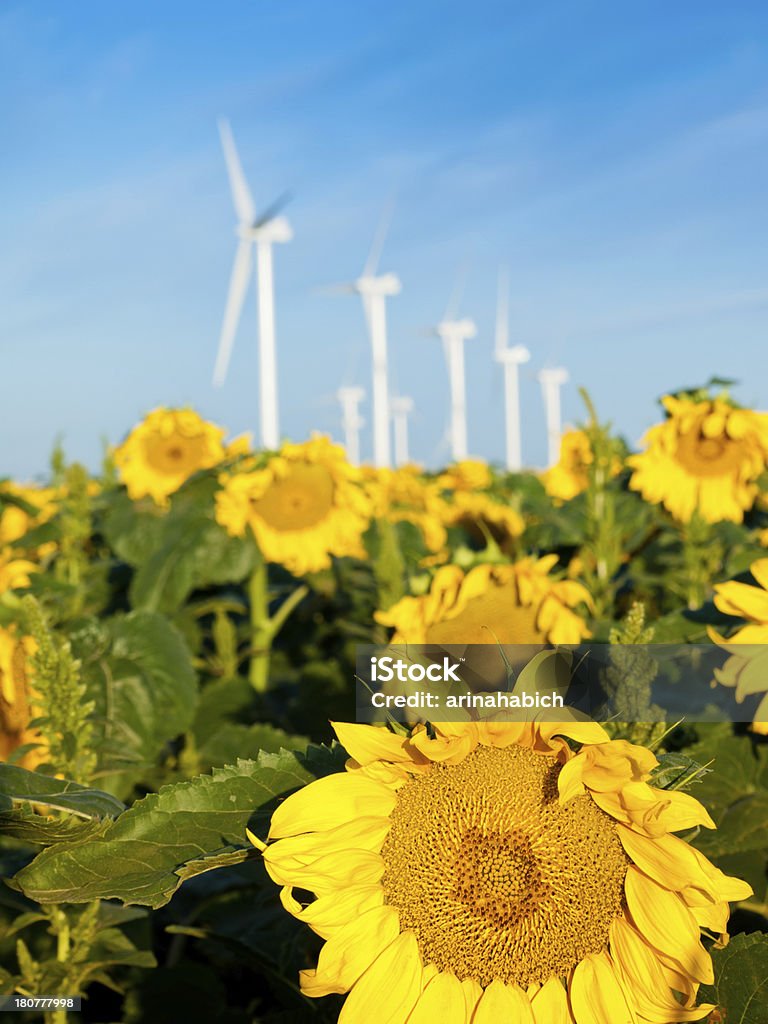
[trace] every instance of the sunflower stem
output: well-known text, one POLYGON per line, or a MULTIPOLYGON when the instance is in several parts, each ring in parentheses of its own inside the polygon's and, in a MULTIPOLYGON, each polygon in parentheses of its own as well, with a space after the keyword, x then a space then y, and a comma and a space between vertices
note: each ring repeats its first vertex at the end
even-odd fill
POLYGON ((270 617, 269 610, 268 573, 267 563, 259 553, 258 560, 250 577, 249 588, 251 634, 251 657, 249 669, 249 680, 256 692, 265 693, 269 687, 269 671, 271 650, 274 638, 290 615, 309 592, 310 588, 304 583, 294 589, 270 617))
POLYGON ((716 573, 721 556, 720 545, 716 543, 711 527, 696 510, 691 519, 683 528, 682 532, 684 568, 686 581, 687 603, 689 610, 699 609, 705 602, 713 577, 716 573))
POLYGON ((267 564, 263 557, 259 554, 250 578, 248 590, 250 606, 251 644, 251 656, 249 670, 249 681, 256 691, 262 693, 268 690, 269 676, 270 652, 274 633, 269 615, 268 580, 267 564))
POLYGON ((593 457, 587 468, 588 482, 586 493, 586 537, 581 553, 584 570, 584 580, 593 598, 596 618, 600 619, 610 614, 616 589, 615 579, 621 564, 621 531, 617 520, 615 488, 610 487, 617 459, 616 444, 607 426, 600 423, 595 407, 588 393, 582 388, 580 394, 589 414, 589 422, 585 428, 593 457))

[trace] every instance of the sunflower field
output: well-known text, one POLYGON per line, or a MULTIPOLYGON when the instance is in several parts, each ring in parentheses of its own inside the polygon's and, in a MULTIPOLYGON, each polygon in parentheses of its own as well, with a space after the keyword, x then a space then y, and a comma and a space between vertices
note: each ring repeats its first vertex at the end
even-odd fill
POLYGON ((715 382, 664 397, 658 422, 635 453, 601 421, 586 392, 583 424, 563 435, 560 462, 544 472, 505 473, 481 461, 465 461, 436 472, 351 466, 342 449, 323 436, 262 452, 187 409, 154 409, 107 456, 95 477, 57 449, 45 484, 0 480, 0 998, 25 1021, 223 1024, 667 1024, 684 1021, 768 1023, 768 652, 768 491, 768 415, 741 407, 715 382), (586 641, 620 647, 627 674, 638 670, 632 652, 650 644, 719 645, 727 654, 726 668, 705 685, 754 710, 741 721, 588 721, 355 723, 355 657, 361 644, 572 645, 586 641))

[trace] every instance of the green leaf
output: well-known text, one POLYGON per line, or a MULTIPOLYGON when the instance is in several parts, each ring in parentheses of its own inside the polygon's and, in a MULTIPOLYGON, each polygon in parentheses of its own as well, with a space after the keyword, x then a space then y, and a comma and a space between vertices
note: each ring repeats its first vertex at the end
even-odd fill
POLYGON ((117 898, 127 904, 138 904, 156 908, 165 905, 184 879, 217 867, 241 862, 252 850, 245 833, 247 827, 264 833, 276 800, 321 775, 338 769, 341 758, 337 749, 311 747, 305 756, 284 750, 278 754, 261 753, 256 761, 242 761, 204 776, 165 787, 133 805, 102 833, 79 843, 65 843, 46 849, 14 879, 25 895, 41 903, 58 902, 80 903, 96 899, 117 898))
POLYGON ((197 683, 189 651, 180 634, 163 616, 147 612, 134 612, 107 622, 110 645, 108 653, 88 666, 89 695, 96 703, 95 721, 100 729, 99 744, 102 761, 115 769, 108 788, 126 789, 158 755, 167 742, 187 730, 193 720, 197 698, 197 683))
POLYGON ((146 561, 159 546, 165 526, 166 512, 149 498, 133 502, 124 490, 110 492, 108 506, 101 525, 105 537, 116 554, 129 565, 136 567, 146 561))
POLYGON ((182 605, 193 590, 212 585, 241 581, 253 570, 256 552, 253 540, 230 537, 214 520, 214 495, 218 486, 215 478, 203 475, 189 482, 173 499, 171 508, 164 520, 154 550, 140 562, 130 588, 132 607, 152 611, 174 612, 182 605))
POLYGON ((730 1024, 768 1024, 768 936, 760 933, 736 935, 725 948, 712 950, 712 958, 715 975, 715 985, 702 985, 699 991, 698 1002, 715 1003, 720 1008, 723 1020, 730 1024))
POLYGON ((96 833, 101 827, 99 821, 93 819, 87 820, 73 816, 64 818, 44 816, 22 808, 15 808, 8 811, 0 812, 0 836, 16 839, 28 843, 49 846, 61 842, 80 840, 96 833))
POLYGON ((90 819, 108 817, 114 817, 124 810, 124 805, 108 793, 67 780, 63 780, 8 764, 0 764, 0 811, 7 811, 21 803, 32 803, 53 809, 69 811, 82 818, 90 819))
POLYGON ((650 781, 654 786, 664 789, 688 789, 692 782, 700 780, 712 771, 711 767, 705 767, 695 760, 683 753, 675 752, 669 752, 658 755, 659 765, 654 770, 650 781))
POLYGON ((257 758, 259 751, 277 752, 281 749, 304 751, 307 747, 310 741, 305 737, 291 735, 267 723, 248 726, 237 723, 229 722, 222 725, 203 743, 199 750, 200 764, 206 771, 209 767, 231 764, 239 758, 244 759, 257 758))
POLYGON ((748 736, 716 735, 688 749, 687 753, 698 762, 714 760, 713 769, 696 789, 696 796, 706 807, 718 827, 716 831, 702 829, 695 841, 697 847, 709 857, 763 849, 768 825, 768 747, 761 744, 753 744, 748 736))

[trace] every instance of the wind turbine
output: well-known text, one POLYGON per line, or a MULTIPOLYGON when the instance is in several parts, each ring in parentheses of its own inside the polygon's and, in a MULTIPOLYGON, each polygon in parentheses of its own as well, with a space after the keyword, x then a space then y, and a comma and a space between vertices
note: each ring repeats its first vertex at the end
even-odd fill
POLYGON ((373 445, 375 466, 388 467, 391 463, 389 398, 388 385, 386 310, 386 299, 399 293, 402 286, 399 278, 393 273, 377 274, 378 264, 394 210, 394 204, 390 203, 383 213, 361 276, 352 282, 335 286, 323 290, 334 293, 353 293, 361 296, 368 328, 372 353, 373 445))
POLYGON ((506 443, 506 467, 511 472, 519 472, 522 466, 520 408, 519 395, 519 366, 530 360, 530 352, 523 345, 509 346, 508 303, 508 281, 506 272, 503 268, 499 274, 495 343, 495 358, 504 368, 505 423, 506 443))
POLYGON ((441 338, 448 368, 450 393, 450 433, 451 453, 453 461, 459 461, 467 458, 467 432, 464 342, 477 336, 476 324, 469 318, 458 319, 457 314, 463 283, 463 275, 461 273, 442 319, 431 332, 441 338))
POLYGON ((345 437, 345 446, 349 462, 353 465, 359 465, 360 455, 359 432, 364 422, 359 413, 359 404, 364 400, 365 392, 361 387, 340 387, 337 392, 337 397, 341 405, 342 413, 342 425, 345 437))
POLYGON ((552 466, 559 461, 562 426, 561 421, 560 387, 568 381, 569 377, 568 372, 562 367, 544 369, 539 372, 538 378, 542 388, 542 392, 545 409, 548 449, 548 465, 552 466))
POLYGON ((253 249, 256 248, 256 278, 258 298, 259 349, 260 437, 263 448, 274 449, 280 445, 278 410, 272 245, 292 240, 293 233, 289 223, 279 212, 289 197, 284 194, 258 215, 242 167, 228 120, 220 120, 219 129, 233 201, 238 220, 236 231, 239 241, 232 270, 213 377, 214 386, 221 387, 225 381, 253 262, 253 249))
POLYGON ((408 417, 413 410, 414 403, 412 398, 405 396, 392 396, 391 401, 391 408, 394 427, 394 441, 395 465, 400 466, 409 463, 408 417))

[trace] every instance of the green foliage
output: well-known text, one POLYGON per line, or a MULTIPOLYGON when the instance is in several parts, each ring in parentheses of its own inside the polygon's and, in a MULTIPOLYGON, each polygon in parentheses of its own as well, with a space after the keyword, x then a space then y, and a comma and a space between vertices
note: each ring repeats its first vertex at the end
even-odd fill
MULTIPOLYGON (((38 562, 26 597, 19 591, 0 593, 0 627, 34 637, 36 651, 26 663, 34 694, 44 751, 23 736, 0 771, 0 872, 9 882, 0 888, 0 991, 85 993, 84 1021, 262 1024, 333 1024, 341 999, 306 1000, 298 990, 298 972, 315 964, 321 939, 286 913, 246 830, 264 838, 276 802, 324 773, 343 770, 347 754, 331 741, 330 720, 352 718, 355 645, 387 641, 374 613, 408 595, 427 594, 436 565, 451 563, 464 567, 555 553, 554 578, 585 582, 596 603, 587 623, 595 639, 610 645, 603 689, 625 695, 618 717, 605 725, 611 735, 651 747, 660 761, 650 780, 656 788, 687 790, 707 807, 720 827, 687 837, 725 872, 748 880, 755 893, 734 910, 731 945, 713 951, 716 985, 701 988, 700 999, 719 1003, 727 1023, 758 1024, 764 1011, 768 923, 768 741, 726 725, 687 723, 674 730, 652 720, 655 666, 643 644, 706 642, 708 625, 727 632, 732 624, 712 603, 714 584, 745 573, 766 550, 760 543, 768 513, 756 506, 742 523, 680 525, 629 488, 630 470, 615 471, 627 451, 587 400, 587 430, 593 455, 583 493, 560 505, 548 498, 539 473, 492 473, 484 495, 521 513, 526 531, 514 540, 453 523, 444 552, 429 552, 421 528, 406 520, 373 521, 365 537, 366 557, 334 559, 330 567, 301 579, 262 559, 251 536, 232 538, 214 520, 219 467, 194 475, 161 507, 148 498, 130 500, 108 459, 98 485, 59 451, 52 466, 55 495, 42 523, 35 504, 0 488, 0 511, 14 506, 30 518, 31 528, 1 550, 38 562)), ((509 685, 544 690, 567 687, 574 666, 568 651, 541 652, 509 685)), ((19 684, 15 677, 0 681, 0 728, 19 684)))
POLYGON ((29 595, 22 603, 27 629, 37 646, 31 660, 32 676, 42 714, 36 720, 45 745, 47 758, 53 771, 76 779, 90 780, 97 762, 93 746, 93 725, 91 718, 95 703, 87 699, 87 688, 81 678, 80 663, 73 657, 69 641, 50 629, 39 603, 29 595))
POLYGON ((0 766, 0 812, 21 804, 31 804, 57 811, 66 811, 85 819, 115 817, 125 809, 124 805, 110 794, 67 780, 27 770, 16 765, 4 764, 0 766))
POLYGON ((715 973, 715 984, 701 986, 698 999, 701 1003, 715 1003, 721 1012, 721 1019, 727 1024, 768 1024, 768 937, 761 934, 743 934, 735 936, 725 948, 713 950, 712 956, 715 973))
POLYGON ((137 611, 82 628, 75 636, 83 652, 84 673, 95 708, 96 739, 102 782, 121 794, 144 774, 170 740, 186 731, 193 720, 197 696, 197 681, 189 651, 179 632, 165 617, 151 612, 137 611))
POLYGON ((127 904, 138 904, 154 908, 165 905, 183 880, 213 869, 241 863, 254 853, 246 837, 246 828, 263 832, 277 797, 294 790, 338 765, 332 751, 315 748, 305 758, 287 750, 276 754, 261 753, 256 761, 243 761, 192 780, 168 786, 136 803, 104 830, 82 842, 62 843, 45 850, 16 876, 16 882, 26 896, 42 904, 62 901, 77 903, 98 899, 118 899, 127 904))
POLYGON ((202 475, 192 480, 174 496, 168 512, 162 512, 146 501, 132 506, 119 492, 115 495, 105 516, 104 531, 117 554, 135 570, 130 589, 130 600, 134 608, 149 611, 171 613, 179 609, 193 591, 214 585, 241 582, 252 572, 256 557, 256 547, 251 539, 232 538, 216 524, 213 513, 213 495, 217 486, 215 477, 202 475))
POLYGON ((697 762, 712 761, 714 770, 704 778, 696 793, 697 797, 705 804, 718 827, 716 831, 702 830, 695 844, 709 857, 764 849, 766 844, 766 824, 768 820, 768 746, 762 743, 752 744, 747 737, 740 737, 726 733, 702 741, 687 751, 697 762))

